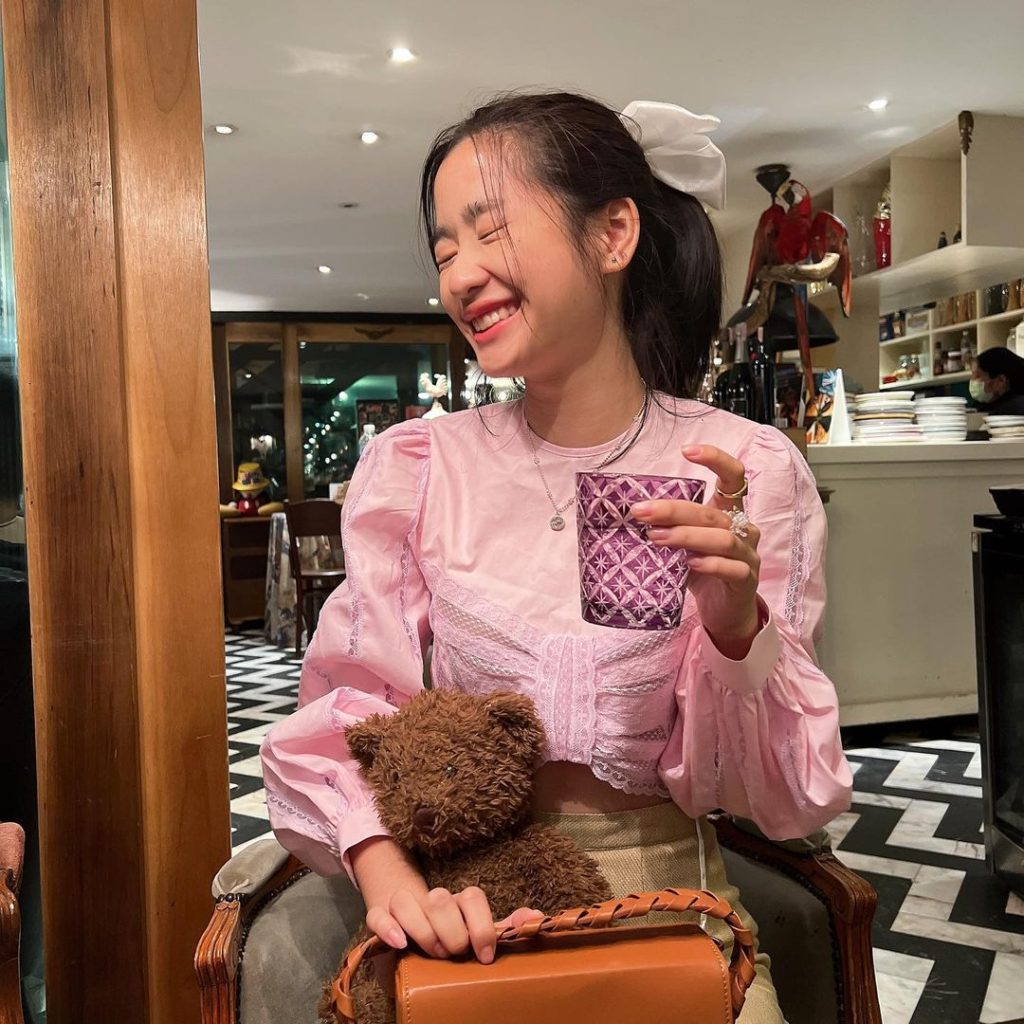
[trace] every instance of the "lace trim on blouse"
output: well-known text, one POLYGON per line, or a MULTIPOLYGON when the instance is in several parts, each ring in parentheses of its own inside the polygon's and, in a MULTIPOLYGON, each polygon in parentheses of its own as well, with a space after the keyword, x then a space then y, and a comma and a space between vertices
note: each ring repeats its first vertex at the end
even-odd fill
POLYGON ((403 542, 400 564, 400 572, 399 603, 402 622, 414 657, 421 664, 422 654, 420 640, 417 629, 409 617, 408 587, 410 574, 414 558, 413 543, 420 519, 423 502, 429 477, 430 460, 423 460, 417 478, 415 509, 403 542))
POLYGON ((637 634, 617 630, 604 637, 544 633, 517 615, 451 580, 435 565, 426 560, 420 564, 431 593, 430 622, 434 637, 433 674, 435 686, 455 688, 482 696, 495 691, 523 692, 533 699, 547 734, 546 761, 564 760, 589 765, 596 776, 626 793, 668 796, 658 777, 658 764, 678 713, 674 689, 688 635, 698 622, 693 610, 677 630, 637 634))
POLYGON ((362 457, 369 462, 362 474, 362 485, 353 495, 350 491, 344 506, 342 531, 346 565, 346 581, 350 598, 351 618, 348 652, 350 658, 359 658, 363 613, 363 602, 357 553, 360 547, 351 533, 351 524, 356 515, 373 478, 380 447, 370 444, 362 457))
MULTIPOLYGON (((807 562, 808 548, 805 535, 803 517, 800 510, 803 504, 798 504, 794 516, 789 569, 784 608, 784 618, 799 632, 802 625, 804 601, 804 592, 807 575, 807 562)), ((801 494, 803 488, 799 473, 794 465, 793 472, 795 494, 801 494)))

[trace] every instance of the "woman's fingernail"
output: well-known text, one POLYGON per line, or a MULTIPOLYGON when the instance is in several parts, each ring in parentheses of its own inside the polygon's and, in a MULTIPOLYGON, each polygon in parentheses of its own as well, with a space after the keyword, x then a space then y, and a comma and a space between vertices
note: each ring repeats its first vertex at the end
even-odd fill
POLYGON ((494 959, 494 951, 492 947, 488 946, 481 950, 479 959, 481 963, 486 964, 492 963, 494 959))
POLYGON ((432 955, 437 958, 447 958, 448 955, 447 951, 442 944, 438 943, 432 948, 432 955))
POLYGON ((668 529, 660 528, 650 528, 647 532, 647 537, 651 542, 658 543, 669 540, 670 532, 668 529))
POLYGON ((682 452, 685 457, 690 457, 699 456, 701 452, 701 447, 692 445, 684 448, 682 452))
POLYGON ((644 518, 650 515, 653 510, 652 504, 648 502, 639 502, 631 507, 631 514, 636 517, 640 518, 644 518))
POLYGON ((404 949, 407 945, 407 941, 406 937, 402 931, 398 929, 392 929, 387 931, 385 938, 388 944, 394 948, 399 949, 404 949))

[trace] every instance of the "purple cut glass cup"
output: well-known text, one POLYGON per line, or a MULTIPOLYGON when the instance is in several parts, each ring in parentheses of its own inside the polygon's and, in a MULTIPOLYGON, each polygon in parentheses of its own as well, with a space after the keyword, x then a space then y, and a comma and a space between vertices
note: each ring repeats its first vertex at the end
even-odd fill
POLYGON ((664 499, 701 502, 705 491, 705 481, 684 478, 591 472, 576 474, 578 549, 583 619, 594 624, 624 629, 665 630, 676 628, 680 623, 689 569, 684 551, 653 545, 647 538, 647 527, 629 516, 631 506, 641 501, 664 499))

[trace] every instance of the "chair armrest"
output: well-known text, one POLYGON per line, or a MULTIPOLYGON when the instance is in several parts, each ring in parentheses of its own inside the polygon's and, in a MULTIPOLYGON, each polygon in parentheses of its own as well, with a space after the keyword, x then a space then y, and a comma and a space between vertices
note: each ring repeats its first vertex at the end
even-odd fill
POLYGON ((23 867, 25 835, 20 826, 9 823, 0 824, 0 1023, 5 1024, 23 1024, 19 954, 21 925, 21 917, 18 896, 23 867))
POLYGON ((197 946, 194 965, 200 991, 202 1024, 237 1024, 238 1010, 237 978, 241 951, 249 924, 265 903, 289 885, 309 873, 309 869, 286 851, 272 838, 251 845, 228 861, 217 874, 213 884, 214 912, 197 946))
POLYGON ((841 863, 828 848, 810 841, 786 848, 739 825, 726 815, 712 817, 720 844, 738 854, 778 871, 802 885, 824 905, 828 914, 835 945, 834 961, 841 1021, 845 1024, 882 1024, 873 966, 871 928, 877 903, 877 895, 870 883, 841 863))

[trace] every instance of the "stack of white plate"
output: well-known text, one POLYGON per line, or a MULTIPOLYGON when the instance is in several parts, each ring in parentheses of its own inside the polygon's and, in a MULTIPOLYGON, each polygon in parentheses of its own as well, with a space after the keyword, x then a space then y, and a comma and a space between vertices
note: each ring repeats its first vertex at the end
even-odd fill
POLYGON ((983 420, 984 429, 988 432, 992 440, 1024 440, 1024 416, 1014 415, 986 415, 983 420))
POLYGON ((920 398, 914 403, 917 423, 920 426, 926 440, 946 442, 966 441, 967 429, 966 399, 958 397, 936 397, 934 398, 920 398))
POLYGON ((910 390, 902 391, 891 391, 858 395, 852 398, 851 405, 853 425, 852 430, 853 440, 864 443, 887 443, 923 440, 921 429, 914 422, 914 392, 910 390))

